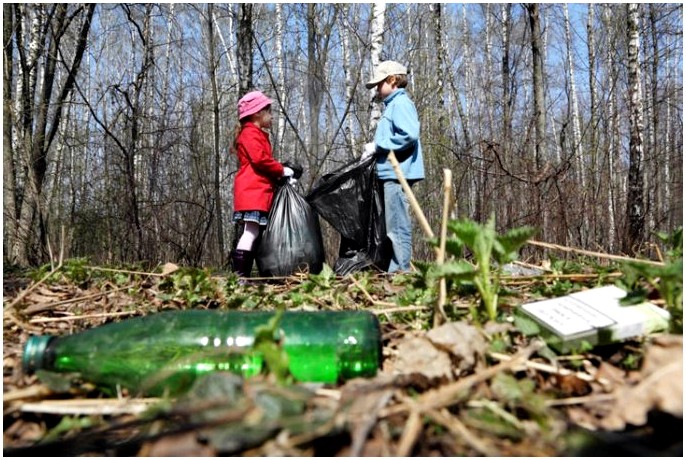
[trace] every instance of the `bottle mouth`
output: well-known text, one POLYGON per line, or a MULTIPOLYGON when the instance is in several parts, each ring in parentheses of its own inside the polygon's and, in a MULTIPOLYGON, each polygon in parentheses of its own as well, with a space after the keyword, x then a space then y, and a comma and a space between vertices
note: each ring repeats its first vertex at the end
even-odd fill
POLYGON ((25 345, 22 363, 24 373, 29 374, 34 372, 39 369, 43 368, 44 363, 45 353, 49 343, 54 337, 49 335, 45 335, 41 336, 30 336, 25 345))

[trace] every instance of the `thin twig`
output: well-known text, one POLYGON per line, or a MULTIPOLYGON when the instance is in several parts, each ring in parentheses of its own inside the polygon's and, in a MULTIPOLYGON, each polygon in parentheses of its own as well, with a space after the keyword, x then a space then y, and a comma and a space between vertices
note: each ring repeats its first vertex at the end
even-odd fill
POLYGON ((593 395, 587 396, 566 398, 546 401, 546 406, 550 407, 557 406, 576 405, 585 404, 589 403, 594 404, 598 402, 612 401, 616 399, 616 395, 612 394, 601 394, 599 395, 593 395))
POLYGON ((113 289, 105 292, 100 292, 79 297, 56 302, 48 304, 40 304, 31 306, 26 308, 25 313, 28 314, 34 314, 39 312, 53 309, 55 307, 63 305, 105 296, 120 291, 132 288, 136 286, 135 283, 127 286, 113 289))
POLYGON ((60 400, 46 400, 34 403, 25 403, 20 406, 20 410, 24 412, 30 412, 56 414, 64 415, 68 414, 103 415, 134 414, 139 414, 146 411, 152 406, 161 402, 161 398, 116 399, 115 399, 82 399, 60 400))
POLYGON ((485 444, 478 438, 456 417, 451 414, 447 409, 444 408, 439 411, 434 409, 427 411, 426 415, 433 419, 433 420, 446 428, 453 434, 463 440, 476 451, 485 456, 498 456, 498 453, 485 444))
POLYGON ((380 309, 370 310, 373 314, 378 315, 397 312, 422 311, 423 310, 431 310, 432 308, 428 306, 402 306, 400 307, 388 308, 384 309, 380 309))
POLYGON ((5 308, 5 313, 12 309, 31 292, 46 281, 46 280, 62 267, 61 263, 59 265, 37 282, 34 283, 28 288, 23 291, 14 299, 10 305, 5 308))
MULTIPOLYGON (((604 379, 595 377, 585 372, 575 372, 565 368, 561 368, 543 363, 527 360, 525 360, 519 364, 524 367, 558 375, 567 376, 573 375, 581 380, 589 382, 594 382, 596 381, 602 384, 609 383, 604 379)), ((492 352, 488 355, 499 361, 503 361, 508 362, 512 360, 512 356, 494 352, 492 352)))
POLYGON ((568 247, 550 243, 541 242, 533 240, 528 240, 528 244, 545 248, 559 250, 565 252, 572 252, 599 258, 629 262, 642 263, 651 265, 662 266, 666 265, 663 262, 620 256, 603 253, 584 250, 576 248, 568 247))
MULTIPOLYGON (((426 392, 422 394, 418 397, 416 402, 413 402, 420 410, 425 411, 442 408, 456 403, 466 396, 469 389, 475 385, 489 379, 502 372, 512 369, 522 362, 527 360, 529 356, 542 346, 542 343, 534 342, 529 346, 522 350, 509 361, 505 361, 464 378, 460 380, 426 392)), ((405 403, 400 403, 392 407, 387 408, 380 413, 380 417, 388 417, 395 414, 405 413, 412 409, 405 403)))
POLYGON ((41 317, 37 318, 32 318, 28 323, 41 323, 39 324, 66 321, 74 321, 84 319, 105 318, 136 315, 138 313, 134 311, 128 312, 120 312, 104 313, 90 314, 74 316, 67 316, 56 318, 45 318, 41 317))
POLYGON ((352 275, 352 274, 347 275, 347 276, 357 288, 361 290, 363 294, 371 304, 375 304, 375 301, 368 292, 352 275))
MULTIPOLYGON (((405 457, 410 456, 412 450, 422 430, 421 412, 416 408, 412 406, 397 447, 396 454, 397 457, 405 457)), ((411 401, 408 399, 407 403, 412 405, 411 401)))

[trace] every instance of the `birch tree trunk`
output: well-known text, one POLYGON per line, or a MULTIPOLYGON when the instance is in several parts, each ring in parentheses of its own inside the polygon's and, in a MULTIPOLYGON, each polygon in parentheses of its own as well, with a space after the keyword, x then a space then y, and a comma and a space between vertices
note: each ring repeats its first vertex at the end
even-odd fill
MULTIPOLYGON (((288 107, 288 96, 285 89, 286 85, 285 77, 285 65, 283 53, 283 9, 281 3, 276 3, 275 6, 276 17, 275 46, 276 64, 278 75, 277 92, 284 108, 288 107)), ((286 121, 282 111, 278 111, 276 127, 276 138, 274 144, 278 152, 283 152, 286 121)))
MULTIPOLYGON (((587 34, 587 50, 589 61, 589 101, 590 105, 589 109, 590 113, 589 136, 589 144, 590 149, 589 154, 590 166, 589 189, 591 192, 591 198, 594 203, 598 203, 598 193, 597 189, 599 182, 599 168, 597 156, 598 154, 598 134, 597 95, 596 72, 596 50, 594 16, 594 5, 589 3, 588 7, 587 24, 586 28, 587 34)), ((598 207, 593 205, 590 209, 593 217, 592 220, 594 226, 590 237, 598 241, 598 207)))
MULTIPOLYGON (((3 215, 3 248, 11 248, 16 234, 16 217, 17 213, 16 186, 16 175, 13 142, 13 124, 14 120, 13 107, 13 93, 12 88, 14 61, 14 49, 13 36, 15 28, 14 17, 16 5, 4 3, 3 8, 3 89, 3 215)), ((11 264, 17 261, 15 255, 8 250, 4 257, 11 264)))
POLYGON ((512 109, 513 103, 511 91, 510 52, 511 14, 512 4, 501 4, 502 25, 501 30, 502 49, 501 68, 501 73, 503 93, 503 114, 502 118, 503 122, 503 131, 502 135, 504 150, 504 154, 507 156, 511 139, 512 125, 512 109))
MULTIPOLYGON (((354 94, 353 69, 351 58, 351 54, 350 31, 348 25, 349 5, 346 3, 342 5, 342 16, 344 20, 344 24, 339 28, 342 38, 342 45, 343 61, 345 77, 345 97, 346 103, 351 102, 354 94)), ((345 137, 348 145, 349 151, 352 156, 356 156, 360 153, 356 145, 355 138, 355 131, 354 120, 352 116, 347 116, 347 122, 346 133, 345 137)))
MULTIPOLYGON (((608 122, 607 161, 608 169, 607 173, 608 193, 607 198, 608 230, 608 247, 610 252, 614 252, 617 241, 616 206, 616 192, 617 188, 622 189, 621 185, 618 187, 615 180, 615 173, 614 160, 617 152, 618 132, 617 94, 618 74, 618 65, 614 55, 615 51, 614 42, 610 33, 607 33, 606 38, 607 66, 610 73, 610 81, 608 99, 608 122)), ((608 31, 612 16, 612 11, 610 6, 606 4, 603 10, 603 22, 608 31)))
POLYGON ((588 240, 589 223, 588 216, 588 209, 586 205, 588 198, 588 193, 586 175, 586 165, 580 126, 580 119, 576 86, 573 55, 573 41, 570 29, 569 13, 567 4, 563 4, 564 16, 565 35, 567 48, 567 63, 569 75, 569 84, 571 104, 572 132, 572 152, 576 161, 577 177, 580 185, 581 205, 580 209, 581 225, 579 237, 580 239, 579 243, 580 247, 586 247, 588 240))
POLYGON ((529 15, 528 14, 531 36, 531 46, 533 67, 534 116, 536 129, 535 144, 535 166, 537 170, 541 169, 543 165, 546 135, 545 134, 546 118, 543 75, 543 58, 540 40, 541 35, 539 5, 535 3, 526 5, 529 15))
POLYGON ((241 3, 238 7, 239 9, 237 35, 237 50, 239 98, 252 90, 253 86, 253 61, 252 57, 253 51, 252 40, 253 8, 253 4, 241 3))
POLYGON ((632 3, 627 5, 628 74, 630 134, 628 188, 626 212, 627 224, 623 246, 624 251, 628 254, 635 253, 643 239, 645 212, 644 207, 643 184, 643 110, 640 83, 640 66, 638 60, 639 41, 638 4, 632 3))
MULTIPOLYGON (((34 68, 28 73, 24 71, 31 81, 37 73, 36 63, 40 52, 45 52, 41 73, 41 90, 39 95, 36 94, 36 85, 25 81, 23 87, 24 146, 26 158, 27 178, 17 226, 17 237, 9 252, 17 257, 16 262, 21 265, 27 265, 31 262, 39 262, 46 256, 47 230, 45 226, 43 203, 43 187, 48 164, 48 153, 61 123, 64 108, 72 91, 85 49, 92 18, 96 4, 91 4, 86 7, 78 7, 77 12, 82 19, 81 28, 76 31, 77 42, 74 46, 73 61, 64 63, 68 66, 68 72, 63 82, 56 81, 57 60, 60 55, 61 40, 65 35, 71 22, 67 20, 68 5, 64 4, 53 5, 47 15, 36 14, 43 21, 42 26, 51 36, 46 48, 46 36, 35 35, 32 39, 29 52, 34 68), (39 260, 30 261, 30 250, 35 247, 37 252, 34 256, 39 260), (38 232, 33 233, 34 223, 38 224, 38 232), (37 115, 33 119, 31 113, 37 115)), ((37 32, 36 21, 33 28, 37 32)))
MULTIPOLYGON (((370 79, 380 62, 380 57, 383 46, 383 35, 385 20, 385 3, 374 3, 372 9, 372 19, 370 33, 370 46, 371 50, 370 55, 371 62, 370 79)), ((376 89, 372 88, 370 91, 371 106, 369 124, 369 129, 370 137, 374 135, 376 126, 381 116, 381 101, 375 101, 376 89)))
POLYGON ((207 16, 206 21, 207 27, 209 59, 208 68, 212 94, 213 136, 214 178, 213 182, 215 211, 215 216, 217 241, 220 265, 223 266, 225 261, 224 234, 222 208, 223 201, 221 195, 220 181, 221 161, 222 155, 220 149, 220 101, 217 80, 217 70, 219 63, 216 57, 216 48, 214 24, 214 5, 211 3, 207 3, 207 16))

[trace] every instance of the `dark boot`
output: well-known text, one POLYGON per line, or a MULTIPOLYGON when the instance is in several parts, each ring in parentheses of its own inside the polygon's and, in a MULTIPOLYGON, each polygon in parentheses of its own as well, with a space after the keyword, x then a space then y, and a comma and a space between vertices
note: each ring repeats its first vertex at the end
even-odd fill
POLYGON ((239 250, 237 249, 231 252, 231 262, 232 270, 236 273, 241 277, 250 277, 251 275, 254 258, 253 252, 251 251, 239 250))

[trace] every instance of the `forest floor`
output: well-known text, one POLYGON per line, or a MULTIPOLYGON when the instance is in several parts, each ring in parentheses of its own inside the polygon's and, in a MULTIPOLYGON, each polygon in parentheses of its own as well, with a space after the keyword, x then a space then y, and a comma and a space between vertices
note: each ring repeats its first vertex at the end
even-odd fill
POLYGON ((342 277, 322 275, 240 285, 232 274, 166 265, 150 272, 94 267, 73 263, 54 272, 27 273, 5 270, 3 281, 3 452, 5 456, 546 456, 683 456, 683 348, 681 335, 660 334, 562 356, 553 353, 540 338, 524 336, 511 319, 514 309, 522 303, 614 283, 613 272, 587 268, 573 274, 511 275, 504 278, 498 320, 477 326, 467 321, 475 303, 474 293, 449 291, 448 324, 432 328, 436 292, 414 273, 394 276, 368 272, 342 277), (316 310, 372 310, 382 325, 383 362, 376 378, 356 379, 336 385, 278 384, 270 374, 241 381, 219 372, 178 399, 143 398, 124 393, 110 398, 86 382, 25 375, 22 370, 23 346, 29 335, 67 335, 108 323, 169 310, 202 309, 271 309, 276 307, 316 310))

